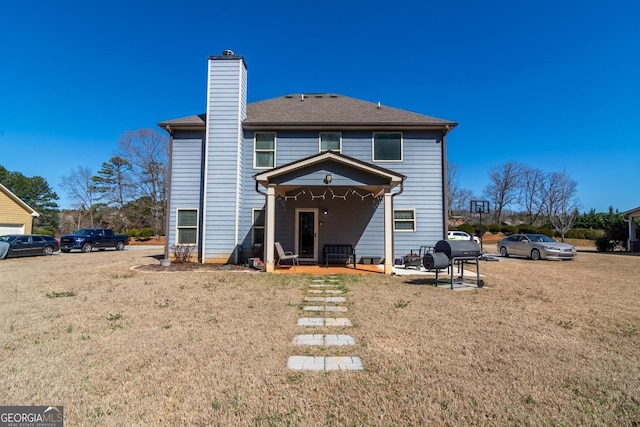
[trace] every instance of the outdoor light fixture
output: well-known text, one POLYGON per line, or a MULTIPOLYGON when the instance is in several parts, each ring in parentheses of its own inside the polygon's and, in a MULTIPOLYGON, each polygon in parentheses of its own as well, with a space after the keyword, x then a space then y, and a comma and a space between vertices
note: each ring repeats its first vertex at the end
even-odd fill
POLYGON ((324 216, 328 215, 328 210, 325 208, 323 211, 323 215, 326 215, 324 216))
POLYGON ((326 184, 330 184, 332 181, 332 176, 331 174, 327 174, 325 177, 325 182, 326 184))

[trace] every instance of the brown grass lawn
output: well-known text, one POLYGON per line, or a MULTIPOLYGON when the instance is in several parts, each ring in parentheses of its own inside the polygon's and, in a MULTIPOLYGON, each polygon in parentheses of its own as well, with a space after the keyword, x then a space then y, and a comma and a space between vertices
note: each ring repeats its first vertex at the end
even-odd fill
POLYGON ((225 271, 161 273, 130 270, 133 265, 157 263, 154 249, 130 250, 119 252, 76 253, 0 261, 0 405, 64 405, 67 426, 201 425, 206 426, 275 426, 568 425, 639 425, 640 417, 640 257, 582 252, 575 262, 532 261, 508 259, 480 264, 486 288, 461 292, 435 288, 418 277, 387 277, 378 274, 341 276, 353 327, 340 330, 304 329, 296 325, 311 276, 252 274, 225 271), (287 370, 287 358, 292 355, 354 355, 362 358, 365 372, 304 372, 287 370), (296 347, 291 343, 296 333, 348 333, 356 339, 356 347, 326 348, 296 347))

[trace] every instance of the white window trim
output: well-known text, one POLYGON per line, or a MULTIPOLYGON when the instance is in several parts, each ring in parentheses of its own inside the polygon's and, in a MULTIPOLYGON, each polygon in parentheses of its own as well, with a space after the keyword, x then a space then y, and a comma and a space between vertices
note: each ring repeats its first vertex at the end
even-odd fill
POLYGON ((174 242, 176 246, 183 245, 187 245, 183 243, 178 243, 179 237, 179 229, 196 229, 196 243, 188 243, 188 245, 196 245, 197 247, 199 240, 199 208, 191 208, 183 207, 181 208, 176 208, 175 227, 175 242, 174 242), (193 211, 196 210, 196 223, 195 227, 189 226, 179 226, 179 211, 193 211))
POLYGON ((393 226, 394 232, 417 232, 417 225, 416 212, 415 208, 399 208, 393 210, 393 226), (410 211, 414 214, 412 219, 396 219, 395 213, 399 211, 410 211), (413 222, 413 229, 396 229, 396 222, 413 222))
POLYGON ((321 138, 323 134, 338 134, 339 136, 339 150, 337 150, 338 153, 342 153, 342 141, 343 143, 342 137, 342 133, 340 132, 333 132, 327 131, 325 132, 321 132, 319 133, 318 142, 318 148, 319 152, 323 152, 330 151, 337 152, 334 150, 323 150, 322 147, 322 138, 321 138))
MULTIPOLYGON (((252 246, 256 243, 254 238, 255 236, 255 230, 258 229, 262 229, 264 235, 264 229, 265 231, 266 224, 261 226, 259 225, 255 226, 255 220, 256 216, 255 215, 256 211, 261 211, 265 213, 265 221, 266 219, 266 215, 265 208, 252 208, 251 225, 251 242, 252 246)), ((263 239, 264 241, 264 236, 263 239)))
MULTIPOLYGON (((253 165, 254 169, 266 170, 274 168, 277 164, 277 158, 276 160, 277 152, 277 133, 272 131, 261 131, 259 132, 255 132, 253 138, 253 165), (274 139, 273 156, 273 166, 257 166, 257 158, 256 153, 258 152, 256 146, 256 134, 272 134, 274 139)), ((269 152, 272 150, 260 150, 260 152, 269 152)))
POLYGON ((372 132, 372 142, 371 146, 372 150, 372 161, 375 162, 382 163, 399 162, 403 162, 404 156, 404 139, 403 132, 399 132, 389 131, 384 132, 372 132), (379 160, 375 159, 375 137, 379 134, 399 134, 400 136, 401 151, 400 152, 400 159, 396 160, 379 160))

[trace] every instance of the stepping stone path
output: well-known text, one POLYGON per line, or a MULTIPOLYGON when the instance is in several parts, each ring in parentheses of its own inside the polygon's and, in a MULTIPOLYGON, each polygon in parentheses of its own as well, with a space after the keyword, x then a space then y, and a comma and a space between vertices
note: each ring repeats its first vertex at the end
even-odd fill
MULTIPOLYGON (((304 306, 302 311, 309 312, 347 312, 348 308, 340 305, 327 305, 347 302, 345 296, 335 296, 344 292, 339 288, 340 280, 334 276, 330 276, 325 279, 314 279, 307 289, 307 293, 314 295, 303 298, 305 302, 325 303, 324 304, 304 306)), ((293 370, 327 371, 360 370, 364 369, 361 358, 353 356, 290 356, 286 367, 293 370)), ((296 336, 293 341, 294 345, 331 347, 336 346, 355 346, 355 339, 349 335, 337 334, 302 334, 296 336)), ((352 327, 350 319, 342 317, 301 317, 296 324, 300 327, 352 327)))

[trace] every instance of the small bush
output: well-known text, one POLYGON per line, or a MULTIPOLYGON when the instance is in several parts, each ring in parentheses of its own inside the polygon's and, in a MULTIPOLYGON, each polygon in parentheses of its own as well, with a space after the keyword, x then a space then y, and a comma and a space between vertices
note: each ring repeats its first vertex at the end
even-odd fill
POLYGON ((127 233, 130 238, 135 238, 139 236, 140 230, 138 229, 132 229, 127 233))
POLYGON ((554 237, 554 230, 548 227, 541 227, 537 229, 537 233, 545 235, 549 237, 554 237))
POLYGON ((595 240, 605 236, 604 230, 599 229, 587 228, 574 228, 567 231, 565 237, 569 238, 595 240))
POLYGON ((44 235, 53 237, 54 235, 54 234, 51 230, 44 228, 38 228, 34 230, 33 233, 34 234, 44 235))
POLYGON ((190 262, 196 247, 195 245, 174 245, 169 249, 171 249, 174 257, 175 262, 179 263, 183 263, 190 262))
POLYGON ((463 231, 471 235, 473 235, 475 232, 475 227, 471 224, 466 223, 461 225, 458 228, 458 230, 463 231))
POLYGON ((600 252, 609 252, 613 251, 614 247, 614 242, 609 239, 606 237, 601 237, 595 240, 596 249, 600 252))
POLYGON ((151 228, 144 228, 140 230, 138 237, 141 239, 150 239, 154 234, 154 230, 151 228))
POLYGON ((506 225, 501 228, 502 233, 503 233, 506 235, 516 234, 518 232, 518 228, 514 226, 506 225))
POLYGON ((501 232, 501 226, 497 224, 492 224, 488 226, 489 233, 490 231, 492 234, 496 234, 501 232))
POLYGON ((518 233, 526 234, 529 233, 534 234, 539 232, 537 228, 532 225, 528 224, 520 224, 518 227, 518 233))

